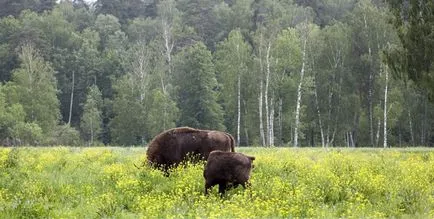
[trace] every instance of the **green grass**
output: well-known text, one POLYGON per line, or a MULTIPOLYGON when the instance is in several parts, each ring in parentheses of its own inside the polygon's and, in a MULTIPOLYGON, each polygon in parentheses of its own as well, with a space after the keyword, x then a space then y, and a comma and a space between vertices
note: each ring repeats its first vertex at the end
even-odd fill
POLYGON ((223 218, 279 218, 298 217, 321 218, 379 218, 383 217, 426 218, 434 218, 434 151, 426 148, 406 149, 374 149, 370 148, 354 149, 343 148, 327 150, 316 148, 236 148, 241 152, 256 156, 251 180, 252 186, 246 190, 240 187, 230 191, 221 199, 217 193, 217 185, 209 196, 204 196, 203 164, 191 165, 175 169, 169 177, 164 177, 161 172, 141 165, 146 157, 144 148, 75 148, 61 147, 39 148, 0 148, 0 218, 98 218, 102 217, 123 218, 223 218))

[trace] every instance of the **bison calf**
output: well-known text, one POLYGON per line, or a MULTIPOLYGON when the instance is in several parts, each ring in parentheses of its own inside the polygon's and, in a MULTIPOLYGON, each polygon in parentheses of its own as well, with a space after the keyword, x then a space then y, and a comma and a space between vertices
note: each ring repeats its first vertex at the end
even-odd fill
POLYGON ((224 194, 226 189, 231 187, 235 187, 241 184, 245 189, 250 177, 250 173, 252 168, 252 163, 255 158, 251 156, 247 156, 241 153, 231 152, 218 151, 214 151, 209 154, 204 172, 205 184, 205 195, 207 195, 210 188, 215 185, 219 184, 219 192, 222 196, 224 194))

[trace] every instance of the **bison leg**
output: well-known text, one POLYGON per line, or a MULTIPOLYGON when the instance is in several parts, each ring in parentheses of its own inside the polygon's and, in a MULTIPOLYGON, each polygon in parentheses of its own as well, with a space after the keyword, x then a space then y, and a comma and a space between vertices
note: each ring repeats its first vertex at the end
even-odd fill
POLYGON ((210 184, 206 183, 205 186, 205 190, 204 194, 207 195, 208 195, 208 193, 209 189, 213 186, 210 184))
POLYGON ((221 198, 223 196, 227 187, 226 183, 220 183, 219 186, 219 193, 221 194, 221 198))
POLYGON ((165 177, 169 177, 170 175, 170 169, 168 165, 163 165, 162 168, 163 174, 165 177))
POLYGON ((247 188, 245 187, 250 187, 251 185, 252 184, 248 181, 244 182, 240 184, 242 185, 245 190, 247 188))
POLYGON ((246 189, 246 183, 243 183, 241 184, 244 189, 246 189))

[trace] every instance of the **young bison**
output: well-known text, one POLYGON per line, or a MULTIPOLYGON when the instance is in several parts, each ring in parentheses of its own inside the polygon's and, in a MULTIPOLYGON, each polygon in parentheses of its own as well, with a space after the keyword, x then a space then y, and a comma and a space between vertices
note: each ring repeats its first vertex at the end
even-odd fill
POLYGON ((210 152, 215 150, 228 151, 234 152, 235 140, 230 134, 224 132, 211 130, 203 130, 186 127, 180 127, 167 130, 156 136, 148 145, 147 154, 148 163, 155 167, 161 168, 168 175, 169 168, 177 165, 186 159, 188 154, 193 155, 197 155, 200 159, 205 160, 207 159, 210 152))
POLYGON ((225 190, 231 187, 235 187, 241 184, 245 189, 250 177, 250 173, 252 168, 252 163, 255 157, 245 155, 241 153, 217 151, 214 151, 209 154, 204 172, 205 184, 205 195, 207 195, 210 188, 215 185, 219 184, 219 192, 222 196, 225 192, 225 190))

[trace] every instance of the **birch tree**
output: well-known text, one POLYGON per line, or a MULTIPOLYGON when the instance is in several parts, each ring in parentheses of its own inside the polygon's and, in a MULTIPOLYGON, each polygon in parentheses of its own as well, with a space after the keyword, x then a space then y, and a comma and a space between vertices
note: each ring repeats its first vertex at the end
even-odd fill
POLYGON ((153 71, 151 63, 151 58, 154 54, 154 50, 142 42, 137 42, 130 51, 130 56, 128 59, 128 72, 113 84, 116 92, 113 103, 113 109, 114 117, 110 125, 113 133, 112 135, 113 139, 117 144, 128 145, 142 144, 146 139, 146 105, 149 94, 149 88, 150 78, 153 71))
POLYGON ((275 95, 278 110, 277 113, 278 117, 276 130, 278 130, 277 137, 278 141, 277 144, 282 144, 285 142, 294 140, 286 136, 286 132, 293 133, 294 111, 294 103, 293 101, 296 97, 296 91, 297 89, 295 76, 301 67, 302 57, 301 44, 298 32, 295 28, 288 28, 283 30, 278 34, 273 51, 273 55, 275 58, 275 71, 276 71, 274 83, 275 89, 275 95))
POLYGON ((262 32, 260 32, 259 35, 258 40, 259 40, 257 48, 257 55, 256 59, 259 63, 258 75, 259 79, 259 85, 258 106, 259 125, 260 141, 260 142, 262 146, 266 146, 266 139, 264 131, 263 116, 263 100, 264 96, 263 91, 263 76, 264 66, 262 58, 263 56, 263 51, 264 37, 262 32))
POLYGON ((161 31, 161 36, 163 44, 162 54, 164 58, 166 64, 166 68, 162 72, 160 77, 161 85, 163 92, 166 93, 166 84, 171 80, 166 78, 172 76, 172 69, 173 65, 172 56, 175 44, 176 39, 176 35, 180 32, 179 28, 181 27, 180 18, 180 13, 175 6, 176 6, 175 0, 168 0, 166 1, 162 1, 157 5, 158 19, 160 23, 161 31))
POLYGON ((387 143, 387 107, 388 93, 389 75, 387 66, 385 66, 385 81, 384 98, 384 108, 383 112, 384 112, 383 116, 384 120, 383 125, 383 147, 386 148, 387 148, 388 144, 387 143))
MULTIPOLYGON (((350 28, 346 25, 339 22, 333 25, 325 27, 321 32, 321 41, 315 43, 318 44, 322 44, 320 55, 314 66, 315 86, 314 95, 317 114, 322 147, 327 147, 333 144, 335 138, 339 131, 337 126, 338 122, 344 124, 349 121, 340 116, 341 110, 343 83, 345 77, 351 77, 345 74, 346 67, 350 50, 350 28)), ((318 48, 318 45, 317 45, 312 52, 318 48)), ((351 92, 349 89, 347 92, 351 92)))
POLYGON ((299 80, 297 90, 296 106, 295 115, 294 136, 294 147, 298 147, 298 143, 300 120, 300 110, 301 106, 302 90, 303 82, 305 73, 306 61, 306 45, 307 45, 310 32, 308 23, 306 18, 306 21, 300 25, 300 35, 302 46, 302 61, 299 80))
POLYGON ((245 100, 244 94, 242 94, 241 88, 245 83, 242 79, 246 77, 247 72, 249 69, 249 63, 251 59, 251 48, 245 41, 240 31, 241 30, 233 30, 229 35, 227 39, 217 46, 216 56, 216 70, 218 75, 218 79, 222 88, 220 98, 223 103, 223 108, 226 113, 226 126, 231 133, 236 133, 236 140, 238 145, 240 143, 242 111, 241 102, 245 100))
POLYGON ((26 44, 21 47, 19 54, 19 56, 21 63, 20 68, 14 70, 12 82, 15 86, 18 101, 23 107, 26 114, 26 122, 34 122, 40 126, 44 134, 51 134, 51 132, 56 126, 59 120, 60 115, 59 108, 59 101, 57 98, 57 82, 55 78, 55 73, 50 63, 46 62, 39 54, 37 50, 30 44, 26 44))
POLYGON ((87 141, 89 146, 92 146, 97 141, 102 129, 102 108, 103 104, 102 99, 102 95, 99 89, 96 85, 92 85, 88 90, 86 98, 86 102, 84 103, 83 110, 84 111, 82 116, 80 125, 81 129, 86 141, 87 141))

